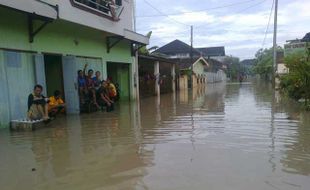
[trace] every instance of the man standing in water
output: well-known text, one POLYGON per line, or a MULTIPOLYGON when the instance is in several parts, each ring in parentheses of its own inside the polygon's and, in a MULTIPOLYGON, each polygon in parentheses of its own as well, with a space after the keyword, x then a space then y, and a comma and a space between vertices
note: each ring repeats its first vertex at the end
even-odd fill
POLYGON ((44 97, 41 93, 42 93, 43 88, 41 85, 37 84, 38 85, 35 85, 33 93, 31 93, 28 97, 28 118, 31 120, 38 120, 42 119, 45 120, 49 120, 48 111, 48 106, 47 101, 48 99, 44 97))

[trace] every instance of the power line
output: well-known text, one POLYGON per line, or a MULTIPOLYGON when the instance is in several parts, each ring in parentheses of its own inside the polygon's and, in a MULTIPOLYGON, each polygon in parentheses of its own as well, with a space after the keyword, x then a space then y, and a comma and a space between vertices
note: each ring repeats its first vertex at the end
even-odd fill
POLYGON ((191 26, 190 25, 180 22, 172 18, 168 15, 162 12, 154 6, 147 1, 145 0, 143 1, 150 6, 152 8, 164 16, 174 21, 179 24, 187 26, 191 26))
MULTIPOLYGON (((262 1, 261 1, 253 5, 249 6, 244 9, 238 10, 240 11, 235 12, 235 14, 238 14, 246 11, 252 8, 256 7, 261 4, 262 4, 268 0, 264 0, 262 1)), ((196 26, 195 29, 207 27, 209 25, 203 24, 196 26)), ((188 29, 180 32, 177 33, 181 33, 188 32, 188 29)), ((189 26, 191 25, 189 25, 182 23, 184 25, 189 26)), ((170 18, 172 17, 167 16, 170 18)), ((172 20, 176 21, 175 19, 172 20)))
MULTIPOLYGON (((165 14, 161 12, 161 14, 159 15, 154 15, 136 16, 139 18, 144 18, 155 17, 172 16, 176 16, 185 14, 190 13, 196 13, 203 12, 207 11, 220 9, 225 8, 231 7, 239 5, 244 4, 255 1, 258 1, 256 0, 246 0, 248 1, 236 2, 238 3, 229 4, 221 6, 209 8, 208 9, 204 9, 195 11, 189 11, 180 13, 170 14, 165 14)), ((148 2, 144 0, 145 2, 149 4, 148 2)))
POLYGON ((268 22, 265 33, 264 39, 262 44, 262 48, 264 48, 268 32, 271 20, 272 15, 275 2, 274 0, 273 1, 271 8, 269 17, 268 22))
MULTIPOLYGON (((234 13, 234 14, 238 14, 244 12, 248 10, 256 7, 260 5, 261 4, 262 4, 268 0, 264 0, 262 1, 261 1, 253 5, 249 6, 234 13)), ((203 25, 199 25, 195 27, 195 29, 200 28, 207 27, 207 25, 205 24, 201 24, 203 25)))

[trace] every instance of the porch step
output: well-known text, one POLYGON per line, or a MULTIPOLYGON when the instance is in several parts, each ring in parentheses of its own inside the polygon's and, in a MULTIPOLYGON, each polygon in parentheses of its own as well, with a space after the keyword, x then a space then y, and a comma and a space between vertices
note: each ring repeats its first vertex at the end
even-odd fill
POLYGON ((40 120, 36 120, 23 119, 19 120, 12 120, 10 123, 10 130, 15 131, 22 131, 29 130, 33 131, 39 128, 46 126, 46 122, 42 119, 40 120))

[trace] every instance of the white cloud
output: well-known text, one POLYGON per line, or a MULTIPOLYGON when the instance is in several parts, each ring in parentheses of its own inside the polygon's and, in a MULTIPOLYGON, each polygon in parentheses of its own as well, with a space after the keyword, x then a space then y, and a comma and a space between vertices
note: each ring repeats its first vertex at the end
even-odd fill
MULTIPOLYGON (((151 40, 151 45, 156 45, 161 46, 173 40, 177 39, 184 40, 187 44, 189 41, 189 27, 175 22, 172 19, 188 25, 194 25, 194 43, 196 47, 222 45, 226 46, 226 52, 243 58, 248 57, 254 57, 255 53, 262 45, 271 6, 269 0, 267 4, 260 8, 243 13, 238 13, 234 14, 234 10, 219 14, 220 13, 204 12, 188 13, 190 10, 183 8, 186 6, 178 6, 173 8, 173 12, 182 12, 185 14, 171 16, 172 20, 166 17, 145 19, 143 22, 138 22, 139 26, 143 26, 143 34, 152 29, 153 33, 153 37, 151 40)), ((278 32, 278 44, 283 45, 285 41, 290 39, 301 38, 308 32, 310 32, 310 11, 308 10, 310 6, 310 1, 301 0, 289 1, 284 0, 279 3, 278 32)), ((272 44, 273 18, 272 17, 271 21, 265 47, 271 46, 272 44)))

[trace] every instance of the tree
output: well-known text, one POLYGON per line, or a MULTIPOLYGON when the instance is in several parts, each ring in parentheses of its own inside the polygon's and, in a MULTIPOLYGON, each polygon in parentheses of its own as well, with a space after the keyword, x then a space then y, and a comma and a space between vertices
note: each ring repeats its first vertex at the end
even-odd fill
MULTIPOLYGON (((150 53, 150 51, 155 50, 159 47, 158 46, 154 46, 148 49, 147 50, 147 46, 144 46, 139 49, 139 54, 149 55, 150 53)), ((151 37, 152 33, 152 31, 151 31, 149 32, 148 32, 146 36, 149 38, 151 37)))
POLYGON ((273 56, 273 49, 271 48, 269 49, 262 49, 258 50, 258 51, 255 56, 256 58, 256 63, 253 69, 253 70, 255 74, 259 74, 261 76, 265 79, 267 80, 269 76, 273 75, 272 74, 273 56))
POLYGON ((238 57, 230 56, 229 56, 224 59, 223 63, 227 65, 227 73, 228 77, 232 79, 233 80, 237 80, 240 76, 246 74, 244 73, 245 69, 240 63, 240 59, 238 57))
POLYGON ((281 77, 280 78, 280 88, 284 91, 288 93, 289 97, 290 97, 296 100, 304 99, 305 101, 305 105, 309 107, 308 108, 309 110, 310 90, 310 63, 309 56, 307 56, 307 54, 301 52, 297 52, 286 57, 285 60, 285 64, 288 69, 289 69, 289 73, 281 77))
MULTIPOLYGON (((273 48, 268 48, 270 49, 262 49, 258 50, 255 56, 256 58, 256 63, 253 69, 253 71, 255 74, 259 74, 260 76, 266 80, 270 78, 272 76, 273 72, 273 48)), ((277 51, 283 51, 283 48, 279 46, 277 51)))

